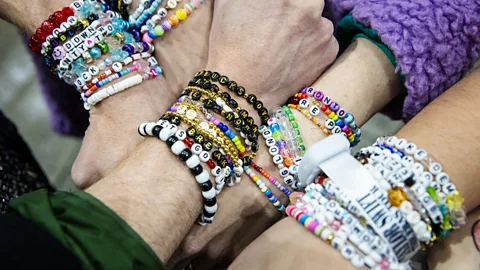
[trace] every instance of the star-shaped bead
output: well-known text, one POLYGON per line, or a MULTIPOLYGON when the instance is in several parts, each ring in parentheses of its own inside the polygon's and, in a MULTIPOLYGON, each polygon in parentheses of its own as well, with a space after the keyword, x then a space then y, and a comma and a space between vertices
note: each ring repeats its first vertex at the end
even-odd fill
POLYGON ((124 62, 122 61, 129 56, 129 53, 120 49, 112 49, 114 50, 110 50, 111 59, 114 61, 124 62))
POLYGON ((80 77, 81 75, 88 67, 89 66, 85 65, 83 58, 79 58, 74 62, 72 64, 71 73, 73 73, 80 77))
POLYGON ((103 12, 98 12, 98 17, 99 17, 98 19, 101 25, 106 25, 112 22, 112 18, 107 14, 103 12))
POLYGON ((83 5, 81 6, 79 10, 83 16, 85 18, 86 18, 91 14, 96 12, 95 8, 96 7, 89 2, 91 1, 85 1, 83 5))
POLYGON ((123 32, 123 33, 125 37, 123 42, 124 44, 133 43, 135 42, 133 35, 127 32, 123 32))

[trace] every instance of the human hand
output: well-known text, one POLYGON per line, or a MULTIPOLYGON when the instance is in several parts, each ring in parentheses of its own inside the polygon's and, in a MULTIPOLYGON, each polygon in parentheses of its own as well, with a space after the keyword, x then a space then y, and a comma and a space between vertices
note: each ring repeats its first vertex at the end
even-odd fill
MULTIPOLYGON (((262 100, 267 108, 284 103, 286 99, 304 86, 310 85, 335 58, 339 47, 333 35, 333 27, 331 22, 321 16, 324 2, 311 0, 293 2, 285 0, 280 1, 270 0, 261 1, 251 0, 216 0, 210 39, 210 46, 207 69, 227 76, 246 88, 248 93, 255 94, 259 100, 262 100)), ((193 259, 194 267, 209 268, 222 263, 229 264, 242 250, 247 245, 281 216, 251 180, 244 177, 239 185, 233 188, 227 188, 219 197, 219 207, 214 223, 204 227, 194 226, 179 249, 169 262, 171 268, 182 268, 193 259)), ((271 161, 271 157, 263 148, 255 160, 277 179, 281 179, 278 174, 278 170, 271 161)), ((244 101, 240 102, 240 97, 232 95, 246 110, 252 108, 244 101)), ((270 189, 278 196, 279 192, 269 184, 270 189)), ((282 202, 286 203, 286 196, 282 196, 282 202)))
MULTIPOLYGON (((110 97, 92 108, 90 112, 90 125, 85 135, 80 152, 72 168, 72 176, 75 183, 81 189, 87 188, 107 174, 121 162, 144 139, 136 133, 138 126, 145 121, 158 119, 174 101, 177 95, 188 82, 196 71, 204 67, 207 59, 208 41, 210 26, 213 10, 213 0, 209 0, 204 3, 187 18, 163 37, 155 39, 155 56, 164 71, 164 75, 152 81, 145 82, 141 85, 110 97)), ((131 5, 136 7, 138 0, 131 5)), ((183 5, 180 1, 178 8, 183 5)))

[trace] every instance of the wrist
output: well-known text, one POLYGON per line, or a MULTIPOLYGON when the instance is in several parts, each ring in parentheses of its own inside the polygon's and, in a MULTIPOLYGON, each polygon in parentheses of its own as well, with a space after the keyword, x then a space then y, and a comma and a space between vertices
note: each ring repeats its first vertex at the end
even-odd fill
POLYGON ((174 157, 167 145, 157 139, 146 139, 127 160, 120 165, 108 176, 94 185, 87 191, 103 202, 127 222, 153 249, 163 262, 167 262, 201 212, 202 206, 201 194, 198 189, 198 185, 189 172, 188 168, 174 157), (133 183, 131 179, 138 179, 133 183))

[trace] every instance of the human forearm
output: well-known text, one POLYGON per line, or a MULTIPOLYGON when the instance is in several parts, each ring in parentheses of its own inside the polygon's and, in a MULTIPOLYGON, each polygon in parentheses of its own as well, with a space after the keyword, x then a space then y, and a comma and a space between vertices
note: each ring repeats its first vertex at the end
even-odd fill
POLYGON ((107 205, 128 223, 150 246, 162 260, 165 264, 173 252, 181 242, 199 214, 201 209, 201 195, 197 184, 185 165, 175 158, 166 144, 155 139, 148 139, 143 143, 123 162, 109 175, 91 187, 87 191, 107 205))
POLYGON ((54 12, 54 11, 62 9, 64 7, 69 6, 72 1, 66 0, 48 0, 36 1, 14 0, 4 0, 0 2, 0 18, 1 18, 15 25, 30 35, 34 33, 37 27, 39 27, 44 20, 48 19, 48 16, 54 12))
MULTIPOLYGON (((364 124, 369 118, 379 111, 395 97, 400 92, 401 84, 392 64, 381 50, 371 42, 362 38, 358 38, 348 48, 335 62, 312 86, 328 95, 342 107, 355 116, 355 122, 360 126, 364 124)), ((326 136, 317 127, 298 111, 292 110, 299 125, 302 136, 307 147, 326 136)))

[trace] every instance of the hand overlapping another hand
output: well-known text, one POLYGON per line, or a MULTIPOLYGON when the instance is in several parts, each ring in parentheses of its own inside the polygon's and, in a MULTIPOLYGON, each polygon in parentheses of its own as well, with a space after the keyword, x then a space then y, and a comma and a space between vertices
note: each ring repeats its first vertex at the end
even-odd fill
MULTIPOLYGON (((154 80, 145 82, 134 89, 128 90, 111 97, 98 104, 90 110, 90 124, 84 138, 80 152, 72 169, 72 176, 75 183, 79 188, 85 189, 106 175, 133 151, 137 145, 143 141, 142 137, 137 134, 137 127, 144 121, 158 119, 174 101, 177 95, 188 82, 193 74, 205 66, 207 58, 208 41, 213 10, 213 1, 206 1, 186 19, 162 37, 155 40, 155 56, 164 72, 164 76, 159 77, 154 80)), ((136 7, 139 1, 133 1, 132 7, 136 7)))
MULTIPOLYGON (((205 68, 223 74, 236 81, 263 102, 267 108, 284 103, 286 99, 300 89, 313 83, 336 56, 339 47, 333 35, 333 24, 322 16, 323 1, 309 0, 299 2, 266 0, 259 2, 255 0, 215 0, 214 15, 210 31, 211 8, 214 2, 207 0, 191 17, 167 34, 160 42, 156 42, 156 56, 166 76, 143 84, 139 88, 126 91, 104 101, 91 111, 91 125, 86 135, 82 149, 73 170, 74 179, 79 187, 88 187, 115 168, 142 140, 136 130, 139 124, 145 121, 155 121, 173 103, 176 97, 196 72, 205 68)), ((213 224, 204 227, 194 226, 182 245, 169 263, 169 267, 180 268, 193 260, 196 265, 206 268, 222 263, 228 263, 247 245, 281 216, 277 210, 249 179, 245 177, 239 185, 224 190, 219 199, 219 210, 213 224)), ((269 154, 262 149, 255 161, 279 180, 278 171, 271 161, 269 154)), ((270 185, 271 190, 286 203, 286 199, 270 185)), ((237 97, 243 108, 253 110, 237 97)), ((261 149, 264 142, 260 141, 261 149)))
MULTIPOLYGON (((311 85, 335 58, 338 51, 338 45, 333 35, 333 24, 322 16, 323 1, 253 0, 216 0, 210 39, 210 46, 207 70, 219 72, 245 87, 248 93, 255 94, 259 100, 263 101, 267 108, 285 103, 287 98, 303 87, 311 85)), ((243 177, 240 184, 225 190, 219 197, 219 208, 213 224, 204 227, 194 226, 182 245, 170 261, 170 267, 181 268, 193 259, 194 266, 203 269, 224 263, 228 264, 247 245, 281 216, 279 212, 248 177, 243 177)), ((277 179, 281 179, 263 142, 259 139, 261 148, 255 162, 265 169, 277 179)), ((269 184, 270 189, 279 197, 282 193, 269 184)), ((253 111, 249 104, 243 101, 243 108, 253 111)), ((231 94, 239 103, 241 97, 231 94)), ((287 199, 283 194, 283 202, 287 199)))

